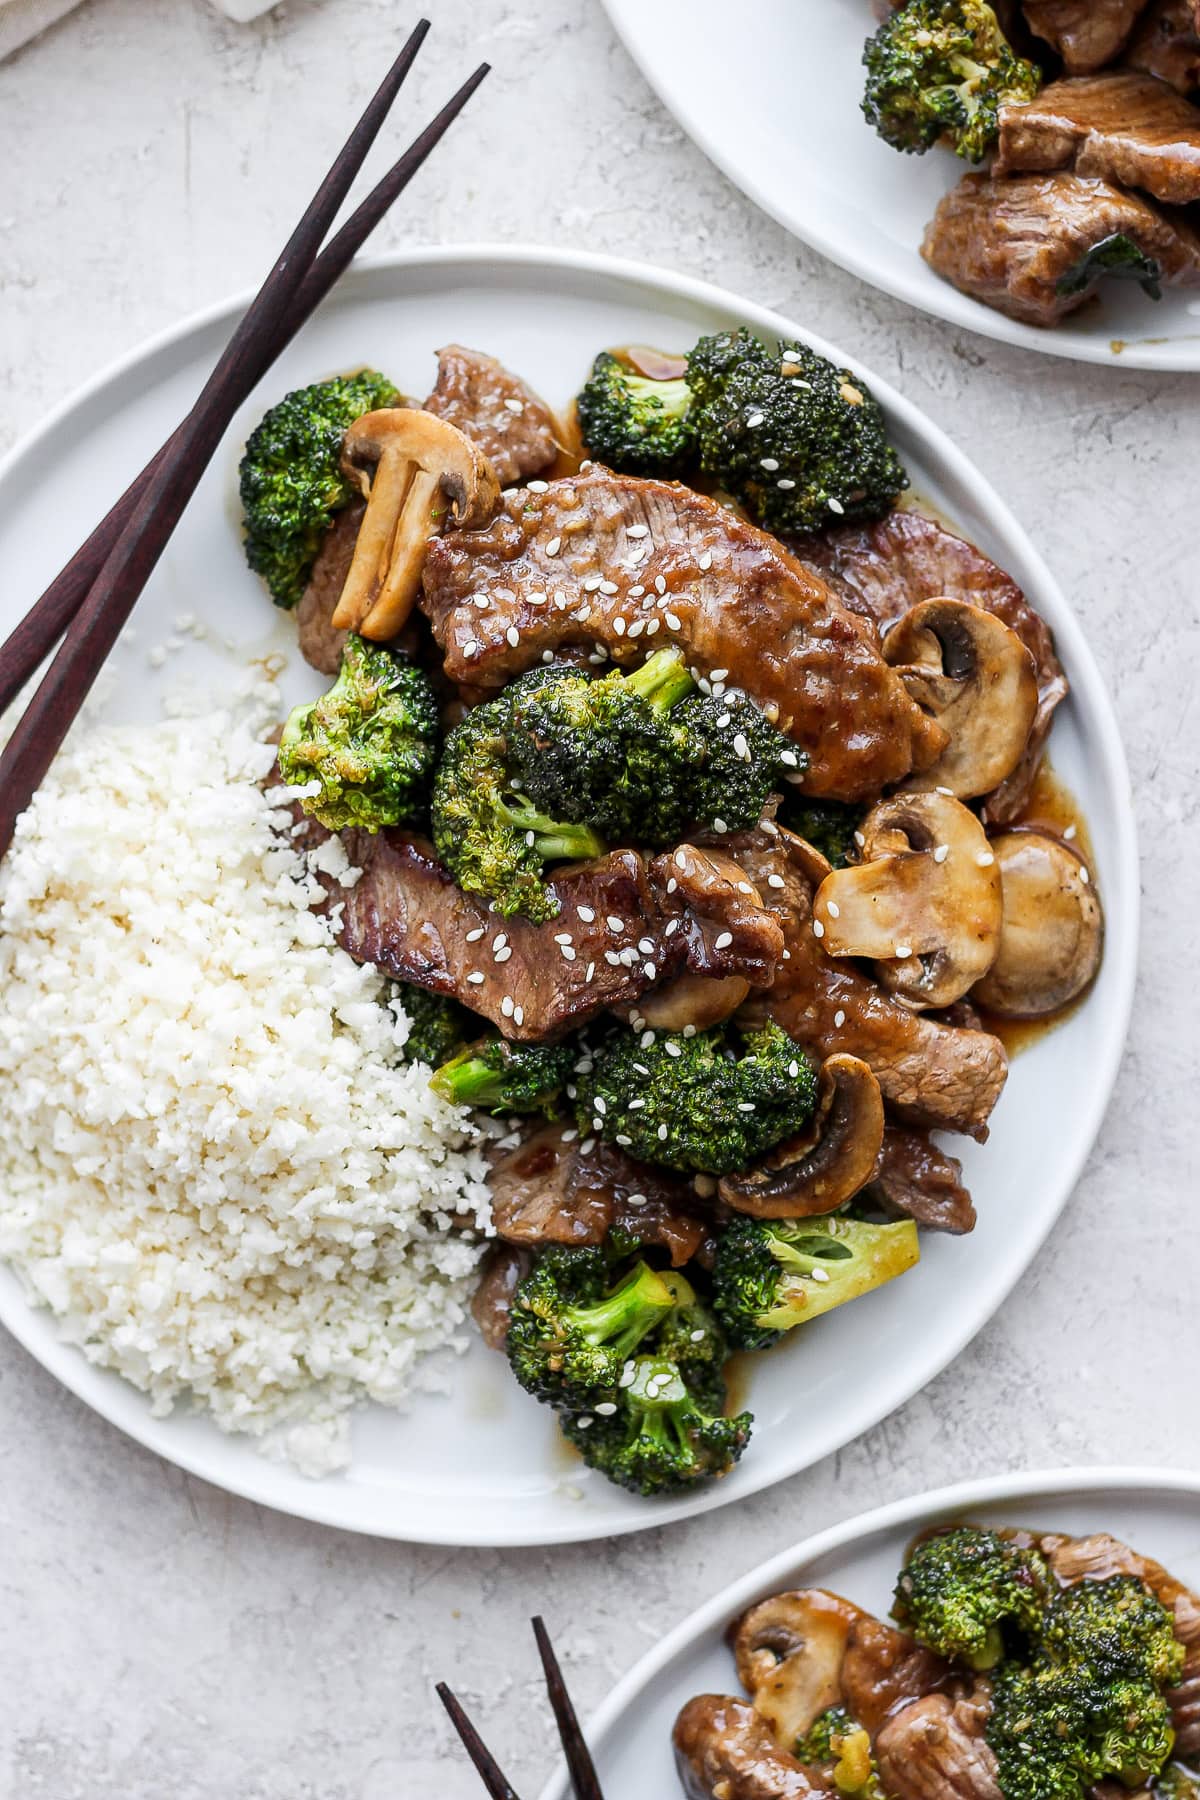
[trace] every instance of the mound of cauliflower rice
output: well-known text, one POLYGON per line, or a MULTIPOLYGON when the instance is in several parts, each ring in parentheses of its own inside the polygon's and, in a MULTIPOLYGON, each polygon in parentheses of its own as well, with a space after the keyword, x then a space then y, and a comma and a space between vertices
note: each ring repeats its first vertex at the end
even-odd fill
MULTIPOLYGON (((262 791, 274 754, 243 718, 215 715, 78 733, 59 756, 0 870, 0 1254, 89 1359, 128 1378, 163 1415, 182 1397, 203 1404, 223 1430, 255 1434, 262 1448, 316 1476, 349 1461, 349 1408, 365 1397, 395 1406, 415 1387, 445 1384, 425 1353, 466 1343, 463 1328, 480 1247, 450 1224, 490 1228, 481 1144, 467 1116, 430 1093, 427 1071, 398 1062, 408 1025, 385 980, 338 950, 314 905, 322 890, 291 842, 281 789, 262 791)), ((355 876, 336 844, 325 849, 329 873, 348 883, 355 876)))

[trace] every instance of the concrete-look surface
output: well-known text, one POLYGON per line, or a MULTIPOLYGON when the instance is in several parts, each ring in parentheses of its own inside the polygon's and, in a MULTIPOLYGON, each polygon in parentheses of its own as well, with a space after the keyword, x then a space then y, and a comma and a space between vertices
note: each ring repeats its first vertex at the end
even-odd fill
MULTIPOLYGON (((442 99, 481 55, 496 65, 484 92, 378 243, 539 240, 637 256, 718 280, 809 323, 891 378, 966 448, 1027 525, 1079 611, 1116 699, 1132 767, 1144 856, 1144 954, 1132 1037, 1109 1119, 1063 1222, 1001 1316, 930 1390, 838 1458, 733 1510, 606 1546, 519 1553, 445 1551, 359 1540, 264 1513, 179 1474, 85 1411, 5 1337, 0 1338, 0 1797, 31 1800, 475 1800, 476 1779, 450 1747, 431 1682, 451 1678, 525 1795, 535 1794, 551 1763, 527 1615, 540 1606, 561 1642, 579 1704, 589 1709, 653 1638, 718 1585, 798 1536, 888 1498, 1004 1467, 1116 1461, 1200 1465, 1200 1412, 1195 1403, 1195 1054, 1200 602, 1196 557, 1200 381, 1040 360, 953 332, 857 285, 754 211, 683 137, 629 64, 594 0, 429 0, 436 30, 413 83, 409 120, 442 99)), ((257 279, 409 22, 397 0, 295 0, 253 26, 236 27, 196 0, 92 0, 0 69, 0 439, 6 445, 97 367, 197 306, 257 279)))

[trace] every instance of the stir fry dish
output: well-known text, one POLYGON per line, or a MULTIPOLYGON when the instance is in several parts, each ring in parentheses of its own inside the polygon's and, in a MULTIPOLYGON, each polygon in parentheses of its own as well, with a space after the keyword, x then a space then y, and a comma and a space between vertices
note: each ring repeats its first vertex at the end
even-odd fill
POLYGON ((922 154, 939 144, 975 166, 943 200, 926 232, 922 256, 941 277, 985 304, 1031 325, 1054 326, 1110 282, 1137 283, 1152 300, 1160 299, 1165 285, 1200 286, 1200 4, 1195 0, 916 0, 880 1, 881 24, 866 44, 863 112, 885 142, 903 153, 922 154))
POLYGON ((959 1523, 939 1528, 913 1543, 897 1581, 890 1624, 825 1589, 781 1593, 752 1606, 730 1631, 739 1679, 750 1698, 710 1694, 691 1699, 675 1721, 674 1746, 680 1781, 688 1800, 800 1800, 815 1794, 854 1800, 1073 1800, 1131 1792, 1173 1800, 1194 1800, 1200 1786, 1200 1601, 1159 1564, 1103 1533, 1081 1538, 959 1523))
POLYGON ((976 1216, 957 1161, 931 1133, 985 1137, 1008 1067, 993 1021, 1050 1019, 1086 991, 1101 961, 1102 907, 1079 841, 1036 820, 1035 789, 1065 679, 1048 630, 1003 570, 903 497, 908 478, 869 387, 802 344, 765 344, 744 329, 703 337, 686 355, 622 348, 598 354, 567 425, 492 357, 451 345, 422 406, 372 370, 319 383, 275 405, 249 439, 240 473, 248 558, 279 605, 294 609, 302 653, 333 685, 286 720, 277 763, 338 944, 391 979, 410 1028, 405 1053, 441 1101, 476 1111, 488 1144, 494 1246, 474 1301, 478 1326, 591 1467, 641 1496, 680 1490, 730 1471, 750 1438, 750 1414, 731 1410, 725 1368, 733 1351, 759 1352, 913 1268, 921 1230, 968 1233, 976 1216))

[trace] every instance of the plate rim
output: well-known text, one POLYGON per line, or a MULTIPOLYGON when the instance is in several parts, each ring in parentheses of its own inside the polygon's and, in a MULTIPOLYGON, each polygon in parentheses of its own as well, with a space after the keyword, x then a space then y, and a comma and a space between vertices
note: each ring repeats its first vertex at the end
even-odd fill
POLYGON ((774 202, 756 176, 743 168, 652 61, 641 38, 633 31, 637 0, 602 0, 606 15, 619 42, 658 100, 702 153, 744 197, 787 232, 871 288, 901 301, 924 315, 1003 344, 1038 354, 1110 369, 1183 374, 1200 374, 1200 319, 1195 333, 1182 340, 1145 337, 1123 340, 1089 336, 1074 328, 1042 329, 1013 320, 945 283, 945 303, 939 307, 913 274, 882 275, 866 252, 858 252, 852 239, 845 244, 821 228, 799 223, 795 212, 774 202))
MULTIPOLYGON (((843 1519, 775 1553, 725 1585, 694 1608, 620 1678, 582 1727, 588 1743, 594 1750, 661 1671, 704 1632, 721 1632, 726 1622, 763 1594, 780 1588, 817 1559, 847 1548, 876 1534, 903 1526, 917 1527, 933 1516, 963 1513, 1014 1501, 1059 1498, 1110 1491, 1189 1494, 1200 1498, 1200 1470, 1103 1463, 1007 1472, 974 1478, 909 1495, 843 1519)), ((538 1794, 538 1800, 566 1800, 565 1769, 560 1762, 538 1794)))
MULTIPOLYGON (((1063 1213, 1096 1141, 1127 1043, 1135 988, 1139 940, 1140 884, 1136 821, 1128 765, 1113 703, 1079 620, 1030 536, 984 474, 934 420, 861 361, 785 316, 721 286, 635 259, 534 244, 477 244, 413 246, 357 261, 323 307, 381 277, 409 270, 471 273, 541 269, 556 275, 593 275, 758 321, 759 329, 802 337, 823 353, 858 368, 895 421, 921 445, 922 453, 943 482, 961 487, 994 530, 1018 548, 1041 596, 1051 599, 1055 630, 1075 687, 1087 691, 1096 722, 1101 765, 1111 771, 1112 873, 1105 893, 1121 889, 1121 930, 1110 929, 1106 941, 1106 977, 1111 987, 1104 1018, 1107 1053, 1090 1080, 1081 1113, 1084 1123, 1056 1205, 1042 1218, 1021 1262, 998 1294, 880 1409, 871 1401, 852 1430, 788 1468, 757 1476, 744 1464, 737 1492, 727 1497, 722 1483, 599 1524, 566 1508, 553 1529, 488 1523, 469 1537, 432 1519, 419 1524, 347 1519, 337 1507, 337 1487, 317 1481, 297 1485, 285 1498, 266 1490, 267 1460, 259 1482, 250 1457, 245 1471, 213 1473, 205 1456, 187 1444, 162 1446, 145 1395, 135 1418, 118 1417, 80 1386, 90 1366, 77 1347, 56 1336, 49 1355, 40 1328, 53 1317, 21 1296, 14 1306, 0 1292, 0 1324, 83 1404, 145 1448, 215 1486, 274 1511, 368 1537, 460 1547, 513 1548, 590 1541, 657 1528, 728 1505, 800 1474, 875 1426, 926 1388, 992 1319, 1063 1213)), ((0 459, 0 493, 27 457, 36 456, 69 416, 195 335, 236 317, 252 297, 245 289, 211 303, 132 346, 65 397, 0 459)))

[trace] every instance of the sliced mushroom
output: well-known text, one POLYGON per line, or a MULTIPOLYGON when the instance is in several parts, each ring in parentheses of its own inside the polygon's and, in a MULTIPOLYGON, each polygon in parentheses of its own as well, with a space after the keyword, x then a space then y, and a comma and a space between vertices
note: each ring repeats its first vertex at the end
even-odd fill
POLYGON ((991 839, 1003 892, 1003 918, 998 953, 989 971, 974 989, 971 998, 994 1014, 1009 1018, 1038 1019, 1061 1009, 1088 987, 1099 967, 1103 944, 1103 911, 1084 859, 1066 841, 1038 829, 1016 828, 991 839))
POLYGON ((994 790, 1016 767, 1026 747, 1038 709, 1038 683, 1035 659, 1014 632, 993 614, 959 600, 938 597, 917 605, 901 618, 884 639, 884 658, 897 670, 912 698, 949 733, 949 743, 934 763, 906 784, 912 789, 943 788, 962 798, 979 796, 994 790))
POLYGON ((676 979, 650 991, 640 998, 632 1010, 647 1028, 677 1033, 690 1026, 700 1031, 722 1023, 738 1010, 750 992, 750 983, 740 976, 714 977, 686 973, 676 979))
POLYGON ((848 1054, 834 1054, 822 1064, 817 1106, 809 1130, 775 1149, 753 1171, 724 1177, 719 1186, 720 1199, 736 1210, 764 1219, 797 1218, 829 1213, 847 1201, 872 1179, 883 1141, 884 1113, 879 1083, 867 1064, 848 1054))
POLYGON ((751 1696, 756 1711, 767 1721, 778 1744, 790 1751, 822 1713, 842 1700, 841 1667, 849 1635, 860 1615, 860 1609, 837 1595, 819 1588, 778 1593, 750 1608, 735 1627, 733 1646, 739 1678, 751 1696))
POLYGON ((813 929, 827 955, 871 958, 882 985, 915 1008, 945 1008, 968 992, 990 969, 998 951, 1002 919, 1001 883, 994 852, 977 817, 956 799, 938 792, 905 792, 878 803, 861 823, 861 863, 827 875, 813 899, 813 929))
POLYGON ((418 591, 427 543, 441 528, 448 509, 459 527, 486 523, 499 500, 499 485, 487 457, 456 427, 428 412, 414 408, 387 408, 366 414, 352 424, 343 440, 342 467, 357 482, 367 503, 352 562, 332 621, 334 628, 354 630, 371 639, 387 642, 403 627, 418 591))

